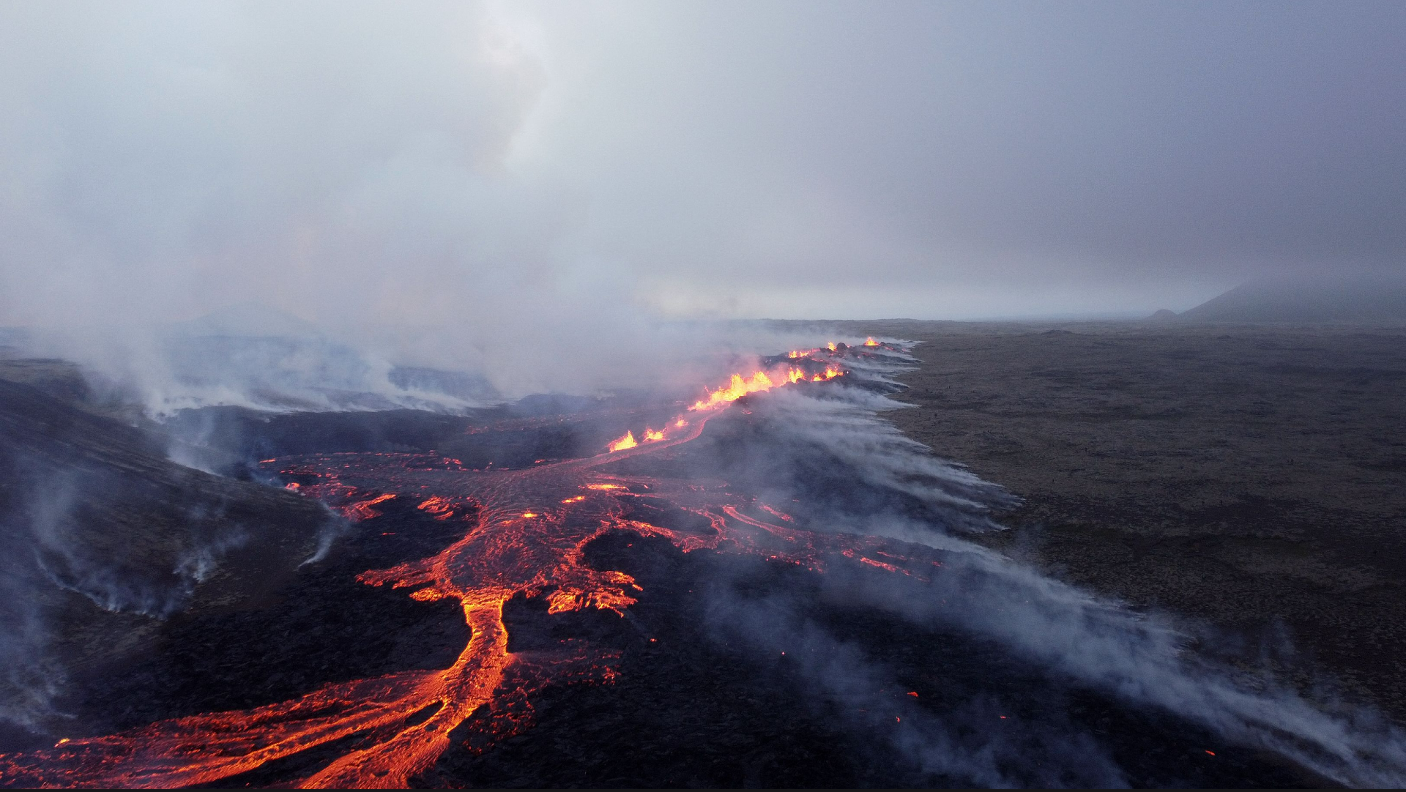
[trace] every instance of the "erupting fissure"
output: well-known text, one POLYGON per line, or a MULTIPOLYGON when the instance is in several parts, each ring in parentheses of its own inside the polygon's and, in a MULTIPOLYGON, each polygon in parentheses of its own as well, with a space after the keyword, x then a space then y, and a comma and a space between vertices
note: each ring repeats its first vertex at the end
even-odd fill
MULTIPOLYGON (((706 395, 687 408, 688 412, 706 412, 722 408, 750 394, 768 391, 775 388, 800 382, 825 382, 842 376, 847 372, 831 358, 845 354, 846 345, 831 343, 825 348, 793 350, 785 355, 789 362, 759 369, 746 377, 738 373, 732 374, 729 383, 716 389, 707 391, 706 395)), ((606 446, 611 453, 637 447, 637 443, 632 430, 606 446)), ((664 440, 669 429, 659 430, 644 428, 644 442, 664 440)), ((689 423, 680 415, 671 422, 672 428, 685 428, 689 423)), ((876 347, 880 345, 871 337, 864 342, 866 347, 876 347)))
POLYGON ((635 439, 632 431, 628 431, 624 436, 610 443, 608 446, 609 451, 612 452, 635 448, 638 444, 635 439))
POLYGON ((841 358, 885 346, 869 339, 864 348, 833 344, 824 349, 796 351, 781 359, 800 362, 763 369, 709 393, 661 430, 645 427, 641 443, 630 430, 599 456, 539 464, 521 470, 466 470, 461 462, 428 454, 365 453, 299 456, 264 460, 264 468, 301 479, 300 494, 321 500, 356 522, 382 516, 375 507, 398 497, 414 498, 415 508, 440 520, 460 520, 462 536, 432 557, 360 574, 361 583, 401 589, 417 601, 457 600, 472 636, 454 663, 443 670, 406 672, 328 685, 292 700, 251 709, 184 717, 109 736, 63 739, 51 749, 0 756, 0 774, 17 785, 135 787, 210 784, 356 733, 359 744, 297 782, 300 787, 405 787, 451 747, 451 734, 475 713, 488 713, 484 728, 499 738, 531 726, 531 694, 547 684, 569 681, 609 683, 620 654, 569 640, 553 651, 510 652, 502 608, 514 595, 544 596, 550 614, 592 608, 624 614, 641 590, 630 574, 587 566, 585 546, 607 532, 622 531, 665 538, 685 552, 704 549, 756 555, 818 571, 840 564, 921 577, 933 575, 939 566, 920 549, 884 538, 805 531, 791 515, 717 482, 645 477, 610 470, 617 462, 644 454, 668 455, 699 436, 718 409, 743 396, 802 381, 823 381, 845 375, 841 358), (631 503, 646 502, 703 518, 695 529, 670 528, 635 518, 631 503))

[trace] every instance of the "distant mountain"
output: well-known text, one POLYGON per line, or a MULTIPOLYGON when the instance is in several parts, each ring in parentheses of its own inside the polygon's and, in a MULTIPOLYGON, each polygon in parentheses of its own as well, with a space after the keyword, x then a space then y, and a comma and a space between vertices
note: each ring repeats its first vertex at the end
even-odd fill
POLYGON ((1283 279, 1254 281, 1237 287, 1179 315, 1179 321, 1245 323, 1342 323, 1397 324, 1406 323, 1406 276, 1388 277, 1365 277, 1357 276, 1338 279, 1283 279))

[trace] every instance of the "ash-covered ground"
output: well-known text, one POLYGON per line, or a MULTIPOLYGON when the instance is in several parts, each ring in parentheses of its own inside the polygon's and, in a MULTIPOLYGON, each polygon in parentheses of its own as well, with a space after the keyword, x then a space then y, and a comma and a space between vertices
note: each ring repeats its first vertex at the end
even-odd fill
MULTIPOLYGON (((685 552, 668 539, 612 530, 584 546, 587 567, 629 573, 640 587, 628 609, 549 613, 547 592, 514 596, 503 609, 509 652, 526 657, 575 640, 617 656, 610 675, 554 676, 503 712, 490 707, 453 730, 450 749, 408 781, 425 786, 891 786, 1046 785, 1305 786, 1391 782, 1402 771, 1400 732, 1371 714, 1374 704, 1394 716, 1386 662, 1352 664, 1371 645, 1351 625, 1384 622, 1396 612, 1361 599, 1358 614, 1315 622, 1281 591, 1318 603, 1376 588, 1314 579, 1362 569, 1393 563, 1370 533, 1271 534, 1289 509, 1254 522, 1217 502, 1271 503, 1272 470, 1251 470, 1271 450, 1250 441, 1308 428, 1378 453, 1364 469, 1399 478, 1381 419, 1398 405, 1343 409, 1343 389, 1384 397, 1396 386, 1390 334, 1315 334, 1018 328, 957 328, 943 325, 876 329, 923 340, 899 398, 920 406, 879 414, 1024 502, 906 444, 872 413, 886 387, 756 395, 730 407, 679 452, 620 462, 617 473, 679 481, 721 477, 739 496, 767 498, 818 531, 887 535, 891 550, 939 569, 927 579, 858 564, 816 570, 722 545, 685 552), (1130 609, 1062 585, 1023 564, 1130 602, 1130 609), (1183 473, 1198 439, 1220 465, 1183 473), (1355 567, 1319 548, 1366 549, 1355 567), (1199 413, 1178 401, 1225 396, 1199 413), (1308 648, 1312 656, 1288 654, 1285 632, 1308 648), (1324 655, 1316 641, 1350 646, 1341 657, 1324 655), (1311 419, 1346 414, 1330 432, 1311 419), (1341 678, 1347 695, 1313 686, 1341 678), (1234 469, 1239 479, 1194 487, 1234 469), (1255 385, 1258 367, 1280 376, 1255 385), (1274 400, 1281 387, 1303 398, 1274 400), (1191 425, 1217 414, 1221 425, 1191 425), (1142 616, 1149 605, 1173 614, 1142 616)), ((72 590, 51 633, 105 647, 142 620, 142 640, 69 668, 52 693, 53 714, 5 732, 4 781, 25 786, 55 741, 122 733, 168 719, 275 704, 335 683, 451 664, 470 637, 460 607, 358 582, 359 573, 434 555, 462 530, 399 498, 343 529, 323 558, 301 566, 284 562, 274 592, 246 570, 247 597, 226 579, 217 601, 195 584, 185 610, 149 615, 105 612, 72 590)), ((605 404, 561 399, 457 417, 414 412, 269 415, 231 409, 188 414, 221 477, 281 485, 257 459, 299 455, 454 454, 462 467, 524 469, 593 453, 632 419, 660 411, 647 398, 605 404)), ((340 757, 376 746, 386 735, 364 731, 213 781, 213 786, 284 785, 306 779, 340 757)), ((623 517, 678 528, 686 514, 647 500, 622 498, 623 517)), ((82 399, 36 381, 15 391, 16 411, 44 397, 69 410, 82 399)), ((1320 456, 1319 498, 1326 498, 1339 460, 1308 441, 1279 440, 1320 456)), ((282 530, 312 547, 322 528, 306 515, 282 530)), ((121 468, 116 439, 89 456, 121 468)), ((1341 492, 1362 492, 1362 478, 1342 480, 1341 492)))

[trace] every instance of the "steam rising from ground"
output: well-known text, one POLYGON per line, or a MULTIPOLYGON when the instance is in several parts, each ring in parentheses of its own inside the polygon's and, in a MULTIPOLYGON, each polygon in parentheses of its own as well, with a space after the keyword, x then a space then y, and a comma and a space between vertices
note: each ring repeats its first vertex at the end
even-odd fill
MULTIPOLYGON (((161 620, 192 605, 201 586, 214 598, 244 595, 250 588, 232 590, 230 580, 243 573, 256 586, 277 580, 301 560, 323 551, 341 525, 319 506, 256 485, 213 476, 162 459, 160 439, 32 387, 0 380, 0 656, 7 670, 0 680, 0 718, 40 732, 53 727, 60 714, 50 705, 64 689, 66 668, 91 668, 143 646, 161 620)), ((75 389, 70 398, 86 399, 75 389)))
MULTIPOLYGON (((831 388, 823 399, 786 391, 748 405, 766 431, 766 442, 739 446, 751 460, 732 464, 754 470, 773 501, 791 504, 803 524, 827 526, 831 530, 893 537, 941 550, 944 567, 928 581, 894 575, 879 578, 832 568, 820 580, 832 602, 872 606, 923 627, 954 629, 994 642, 1054 673, 1108 692, 1133 705, 1163 710, 1204 725, 1230 741, 1275 751, 1330 778, 1353 785, 1398 786, 1406 782, 1406 734, 1372 712, 1331 701, 1310 701, 1268 675, 1233 670, 1198 655, 1189 648, 1190 634, 1166 616, 1142 614, 1057 581, 969 541, 961 532, 998 528, 981 514, 986 505, 1008 505, 1011 496, 898 435, 876 412, 903 406, 869 388, 831 388), (888 493, 883 507, 852 499, 825 499, 826 471, 835 476, 860 476, 869 487, 888 493), (938 520, 914 507, 914 500, 947 518, 938 520)), ((1067 723, 997 731, 962 709, 935 717, 910 708, 893 739, 922 768, 983 785, 1052 785, 1107 786, 1128 783, 1116 765, 1096 748, 1096 740, 1067 723)), ((781 596, 749 601, 720 581, 715 590, 718 631, 741 634, 756 645, 793 654, 816 685, 849 705, 844 711, 892 712, 891 697, 881 706, 874 690, 895 686, 881 658, 866 657, 860 646, 841 641, 806 615, 806 602, 781 596)), ((875 369, 891 375, 901 370, 901 360, 875 369)), ((975 700, 966 709, 986 707, 975 700)))
POLYGON ((0 657, 7 671, 0 681, 0 718, 40 732, 52 726, 56 714, 52 701, 63 691, 66 679, 57 635, 90 615, 67 600, 62 592, 72 592, 106 612, 162 619, 187 606, 196 586, 211 577, 226 554, 246 544, 250 538, 237 524, 211 532, 209 523, 219 524, 218 514, 187 513, 182 546, 175 548, 169 568, 160 567, 161 559, 116 558, 92 546, 91 535, 85 535, 85 500, 89 509, 112 485, 96 475, 71 472, 34 481, 18 473, 10 483, 19 498, 0 511, 0 551, 4 556, 4 574, 0 576, 0 657))
POLYGON ((28 355, 64 358, 80 364, 100 397, 113 402, 134 402, 149 416, 162 420, 180 411, 210 406, 235 406, 271 412, 412 409, 459 413, 537 393, 597 395, 624 389, 666 390, 695 387, 730 362, 811 340, 809 333, 758 323, 662 322, 640 317, 622 317, 608 326, 561 329, 558 339, 540 338, 542 328, 506 339, 478 340, 452 328, 381 328, 336 334, 258 303, 245 303, 188 322, 107 327, 29 328, 0 334, 0 342, 28 355))
MULTIPOLYGON (((81 595, 105 611, 164 618, 184 608, 196 586, 210 577, 225 554, 246 544, 250 537, 236 525, 212 536, 194 535, 179 549, 170 568, 134 568, 109 557, 100 557, 76 535, 73 523, 84 520, 76 501, 79 488, 88 489, 87 497, 93 497, 92 490, 101 489, 103 484, 90 475, 86 481, 74 476, 65 481, 49 482, 42 492, 33 492, 27 520, 32 547, 21 538, 11 550, 31 553, 35 564, 54 587, 81 595)), ((186 515, 186 526, 199 527, 213 516, 197 512, 186 515)), ((15 526, 16 533, 23 534, 23 526, 15 526)))
MULTIPOLYGON (((902 407, 889 396, 901 388, 893 381, 913 360, 891 347, 835 358, 854 363, 850 377, 812 386, 810 382, 744 397, 684 445, 675 469, 739 483, 764 502, 783 504, 801 529, 887 537, 930 548, 941 564, 935 573, 870 573, 860 564, 830 565, 812 581, 825 605, 878 610, 915 629, 967 636, 1029 665, 1042 680, 1100 691, 1139 712, 1165 713, 1200 725, 1228 741, 1276 752, 1331 779, 1354 785, 1391 786, 1406 784, 1406 734, 1368 710, 1301 694, 1264 673, 1241 672, 1191 650, 1188 628, 1167 617, 1141 614, 1052 579, 970 541, 972 533, 1000 530, 998 510, 1015 502, 1011 495, 899 434, 879 413, 902 407)), ((993 717, 1010 703, 999 696, 970 696, 934 712, 905 701, 896 707, 886 692, 898 685, 894 669, 867 649, 873 642, 848 640, 815 616, 816 599, 786 588, 758 597, 742 591, 745 580, 721 575, 707 592, 711 629, 770 653, 788 651, 803 676, 860 732, 881 734, 921 771, 968 784, 1108 786, 1129 783, 1129 776, 1086 722, 1056 706, 993 729, 993 717)), ((163 601, 122 589, 65 556, 66 578, 51 563, 39 567, 49 578, 107 608, 166 613, 163 601)), ((8 682, 25 695, 5 716, 23 723, 57 691, 57 680, 37 661, 11 665, 8 682)), ((46 656, 34 613, 17 612, 6 619, 5 659, 46 656)), ((199 580, 223 546, 217 542, 182 554, 171 573, 180 580, 199 580)), ((32 521, 43 547, 44 526, 60 524, 68 509, 59 498, 32 521)), ((645 466, 661 460, 640 454, 645 466)))

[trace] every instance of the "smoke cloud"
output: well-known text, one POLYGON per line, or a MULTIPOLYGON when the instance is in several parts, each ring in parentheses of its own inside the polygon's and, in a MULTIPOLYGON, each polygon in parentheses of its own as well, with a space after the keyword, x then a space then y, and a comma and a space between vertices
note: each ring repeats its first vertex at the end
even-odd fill
MULTIPOLYGON (((1283 271, 1401 271, 1406 234, 1398 113, 1406 96, 1406 12, 1397 4, 1263 6, 1233 3, 1068 6, 898 3, 879 9, 827 4, 411 3, 201 4, 9 3, 0 17, 0 324, 63 328, 71 351, 146 373, 166 365, 150 329, 255 302, 315 325, 373 369, 406 366, 477 372, 503 393, 591 388, 640 377, 677 353, 659 318, 905 316, 947 318, 1187 308, 1247 278, 1283 271)), ((372 370, 357 387, 408 404, 421 397, 372 370)))

